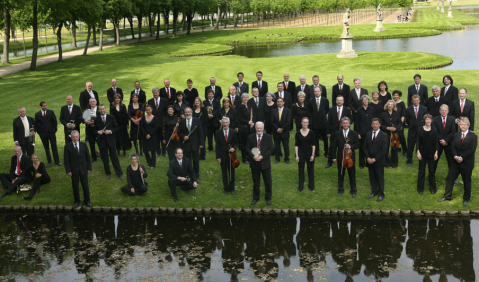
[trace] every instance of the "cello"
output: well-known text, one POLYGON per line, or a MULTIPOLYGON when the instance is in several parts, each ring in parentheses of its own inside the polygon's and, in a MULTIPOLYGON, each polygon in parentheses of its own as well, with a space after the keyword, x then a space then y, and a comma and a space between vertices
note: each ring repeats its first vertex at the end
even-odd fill
POLYGON ((343 149, 342 156, 342 163, 341 174, 342 176, 344 167, 351 168, 353 165, 352 154, 353 152, 351 148, 346 147, 346 144, 349 144, 349 137, 346 137, 345 140, 346 143, 343 149))

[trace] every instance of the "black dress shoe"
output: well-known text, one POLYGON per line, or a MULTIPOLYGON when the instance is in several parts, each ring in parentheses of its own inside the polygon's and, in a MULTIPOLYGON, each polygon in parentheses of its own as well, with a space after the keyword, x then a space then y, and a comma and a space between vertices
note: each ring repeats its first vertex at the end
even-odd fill
POLYGON ((456 185, 460 185, 459 181, 457 180, 455 180, 454 183, 456 185))
POLYGON ((301 192, 303 191, 303 188, 298 188, 298 191, 301 192))
POLYGON ((96 159, 92 159, 91 163, 92 161, 92 163, 98 160, 96 159))
POLYGON ((196 180, 196 181, 198 185, 201 181, 199 177, 199 175, 196 180))
POLYGON ((119 176, 121 180, 124 180, 125 178, 123 174, 119 176))
POLYGON ((92 206, 90 202, 86 202, 85 205, 87 207, 91 208, 92 206))
POLYGON ((163 155, 164 157, 168 157, 168 156, 165 152, 163 155))
POLYGON ((393 169, 396 169, 398 167, 396 166, 392 166, 393 169))
POLYGON ((39 195, 40 191, 38 188, 35 192, 35 195, 39 195))
POLYGON ((274 163, 275 164, 277 164, 281 161, 278 159, 276 159, 274 163))
POLYGON ((431 191, 431 194, 434 195, 436 194, 436 191, 431 191))
POLYGON ((227 195, 228 193, 228 191, 224 191, 223 195, 227 195))
POLYGON ((329 155, 328 154, 324 154, 325 158, 329 158, 329 155))
POLYGON ((310 191, 314 191, 314 188, 309 188, 310 191))
POLYGON ((353 199, 357 197, 356 193, 353 193, 352 196, 353 199))
POLYGON ((214 151, 211 149, 207 149, 207 152, 214 151))
POLYGON ((124 157, 127 157, 127 153, 125 151, 123 154, 124 157))
POLYGON ((233 190, 231 191, 230 192, 231 195, 235 195, 235 191, 233 190))
POLYGON ((28 196, 23 198, 25 199, 23 200, 32 200, 32 198, 28 196))
POLYGON ((364 166, 360 166, 360 169, 364 169, 364 166))
POLYGON ((418 193, 421 195, 424 193, 421 191, 418 193))
POLYGON ((1 199, 8 194, 4 193, 1 193, 3 194, 0 194, 0 199, 1 199))
POLYGON ((403 152, 403 156, 406 157, 407 157, 407 152, 403 152))
POLYGON ((80 204, 79 202, 75 202, 74 206, 75 210, 77 208, 79 208, 80 204))
POLYGON ((338 197, 341 197, 343 193, 344 192, 339 192, 338 195, 338 197))
POLYGON ((272 204, 271 200, 269 200, 265 202, 268 204, 266 205, 271 206, 272 204))
POLYGON ((53 164, 51 162, 46 165, 49 167, 53 164))
POLYGON ((374 197, 378 194, 371 193, 373 194, 370 194, 368 197, 367 195, 367 199, 369 199, 374 197))
POLYGON ((178 202, 178 198, 174 198, 174 202, 178 202))
POLYGON ((250 164, 250 162, 248 161, 244 161, 244 164, 250 164))
POLYGON ((284 161, 287 163, 285 164, 290 164, 292 163, 288 160, 284 161))
MULTIPOLYGON (((444 197, 438 200, 436 201, 438 202, 442 202, 448 200, 444 197)), ((448 201, 450 201, 449 199, 448 201)))
POLYGON ((463 205, 464 207, 468 205, 469 201, 467 200, 466 199, 463 203, 463 205))
POLYGON ((161 154, 156 154, 157 159, 160 155, 161 154))
POLYGON ((413 165, 413 163, 411 162, 407 162, 407 166, 409 167, 412 167, 413 165))
POLYGON ((391 165, 386 165, 386 169, 387 167, 389 170, 390 166, 391 165))
POLYGON ((326 169, 331 167, 333 165, 329 163, 327 163, 327 165, 325 167, 326 169))
POLYGON ((379 196, 377 200, 375 201, 380 202, 385 198, 383 196, 379 196))
POLYGON ((59 162, 55 165, 59 166, 63 166, 64 165, 60 162, 59 162))
POLYGON ((108 180, 112 179, 111 178, 111 175, 107 175, 106 178, 108 180))
POLYGON ((251 205, 255 205, 258 201, 259 200, 253 200, 251 203, 251 205))

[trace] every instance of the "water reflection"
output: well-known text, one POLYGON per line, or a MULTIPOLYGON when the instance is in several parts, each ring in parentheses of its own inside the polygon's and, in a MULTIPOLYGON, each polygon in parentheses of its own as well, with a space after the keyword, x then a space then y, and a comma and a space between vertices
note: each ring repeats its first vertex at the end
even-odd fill
POLYGON ((463 281, 475 281, 474 252, 477 245, 479 226, 478 220, 441 218, 437 219, 399 219, 331 218, 243 217, 239 218, 219 217, 175 217, 123 216, 88 214, 27 215, 9 212, 0 218, 0 280, 69 280, 103 281, 148 279, 155 280, 241 281, 261 279, 267 281, 278 280, 313 281, 323 279, 333 281, 371 280, 412 281, 444 281, 453 278, 463 281))

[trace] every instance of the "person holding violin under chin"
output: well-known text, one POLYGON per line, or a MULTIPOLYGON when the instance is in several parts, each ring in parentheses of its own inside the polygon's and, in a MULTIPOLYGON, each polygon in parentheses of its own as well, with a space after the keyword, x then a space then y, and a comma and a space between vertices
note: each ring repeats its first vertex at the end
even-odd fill
POLYGON ((221 167, 223 180, 224 190, 224 196, 231 192, 231 195, 235 195, 235 168, 239 166, 239 160, 237 159, 236 150, 238 146, 238 142, 237 133, 235 129, 230 127, 230 117, 223 117, 221 121, 223 127, 215 132, 215 140, 216 144, 215 148, 216 152, 216 160, 220 163, 221 167))
POLYGON ((337 163, 338 171, 338 197, 341 197, 344 192, 344 175, 347 170, 350 184, 350 191, 352 198, 356 198, 357 191, 356 188, 355 163, 355 150, 361 147, 358 133, 350 129, 350 119, 344 116, 341 120, 341 124, 342 130, 336 131, 336 135, 331 144, 330 154, 333 159, 336 153, 336 157, 332 162, 337 163))
POLYGON ((398 154, 400 143, 399 134, 397 133, 401 130, 402 126, 401 116, 397 111, 396 103, 392 100, 389 100, 384 107, 384 111, 381 116, 380 121, 381 125, 380 127, 381 131, 387 133, 390 141, 390 147, 387 155, 386 156, 386 168, 390 167, 395 168, 398 166, 398 154))
POLYGON ((171 161, 175 158, 175 154, 176 148, 182 147, 179 136, 177 132, 180 118, 179 116, 175 114, 175 109, 174 105, 168 105, 167 110, 167 114, 164 118, 163 123, 163 138, 162 142, 167 149, 169 160, 171 161))

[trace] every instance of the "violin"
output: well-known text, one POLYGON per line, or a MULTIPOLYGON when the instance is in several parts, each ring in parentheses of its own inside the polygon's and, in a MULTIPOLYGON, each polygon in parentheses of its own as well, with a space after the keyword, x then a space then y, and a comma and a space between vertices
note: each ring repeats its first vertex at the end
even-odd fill
MULTIPOLYGON (((399 138, 397 133, 393 132, 391 132, 391 141, 390 139, 391 148, 399 148, 400 146, 399 138)), ((395 125, 390 125, 393 126, 395 125)))
MULTIPOLYGON (((345 145, 342 154, 343 159, 342 164, 343 169, 344 167, 351 168, 353 165, 352 154, 353 152, 351 148, 347 148, 345 145)), ((346 137, 345 142, 346 140, 346 144, 348 144, 350 138, 346 137)))
MULTIPOLYGON (((238 160, 236 152, 230 152, 230 157, 232 164, 231 163, 232 168, 236 168, 239 167, 240 163, 240 161, 238 160)), ((229 148, 231 148, 231 144, 229 144, 229 148)))
POLYGON ((179 118, 178 116, 177 124, 174 129, 172 134, 171 139, 173 141, 179 141, 180 139, 180 138, 177 132, 178 122, 179 122, 179 118))

